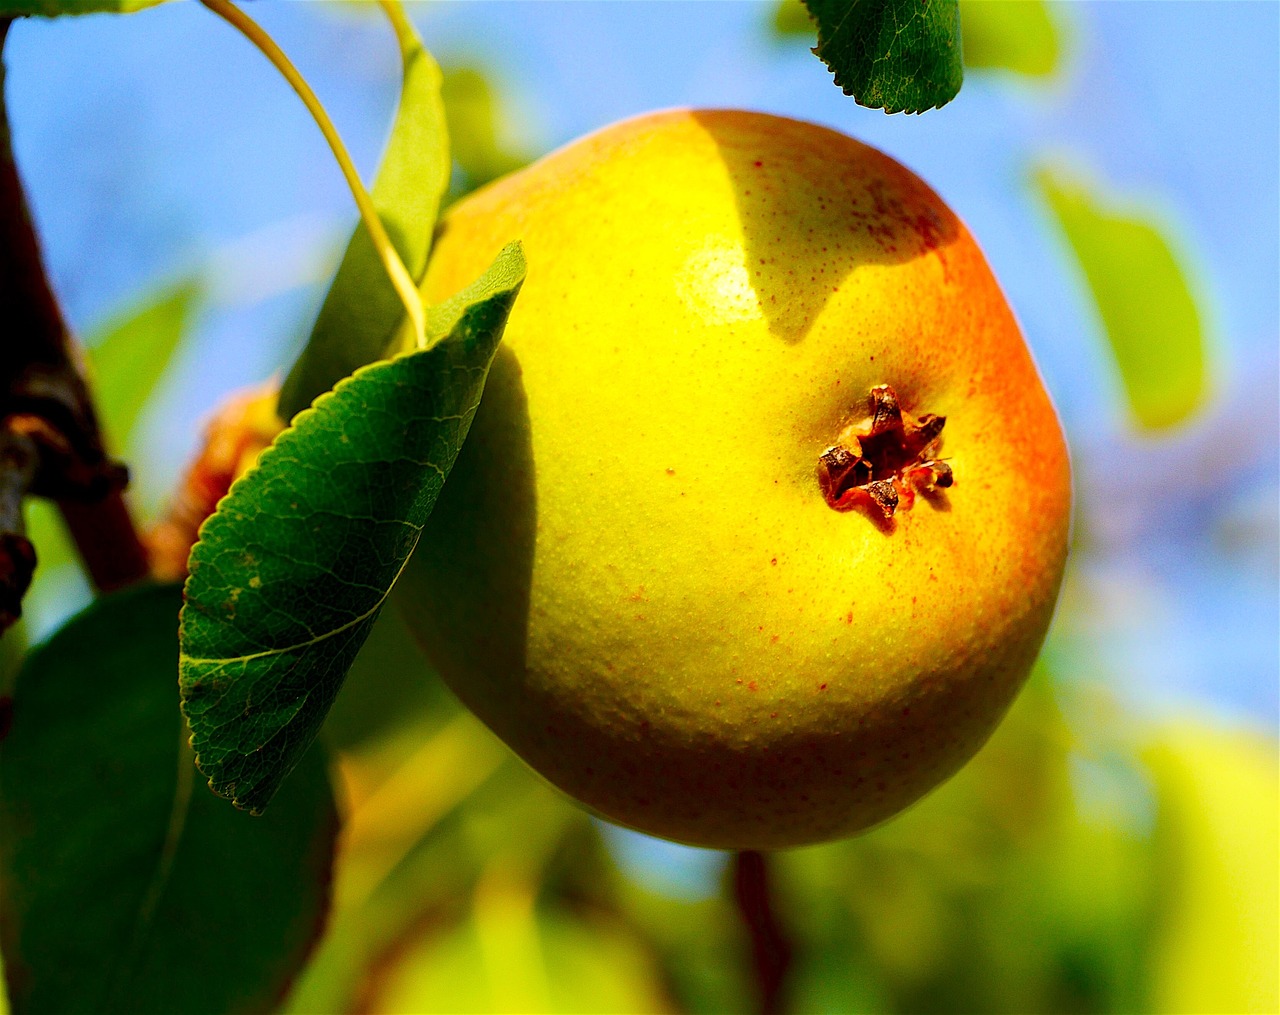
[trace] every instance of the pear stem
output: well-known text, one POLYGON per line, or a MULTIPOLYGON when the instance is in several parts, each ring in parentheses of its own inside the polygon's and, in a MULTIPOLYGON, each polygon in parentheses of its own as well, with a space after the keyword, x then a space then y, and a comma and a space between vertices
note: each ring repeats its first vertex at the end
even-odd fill
POLYGON ((416 39, 417 34, 411 23, 405 14, 399 0, 379 0, 380 5, 397 36, 402 41, 408 39, 416 39))
POLYGON ((734 855, 732 867, 733 894, 740 918, 750 937, 752 966, 758 997, 760 1015, 780 1015, 783 1011, 783 988, 792 957, 792 947, 774 907, 766 855, 755 851, 741 851, 734 855))
MULTIPOLYGON (((416 285, 391 241, 369 194, 361 182, 359 175, 333 123, 312 89, 284 52, 258 24, 227 0, 200 0, 204 5, 238 30, 266 56, 293 88, 312 116, 329 146, 353 195, 365 227, 391 281, 404 306, 413 328, 418 348, 425 347, 425 309, 416 285)), ((398 33, 404 30, 404 13, 384 2, 383 7, 398 33)))

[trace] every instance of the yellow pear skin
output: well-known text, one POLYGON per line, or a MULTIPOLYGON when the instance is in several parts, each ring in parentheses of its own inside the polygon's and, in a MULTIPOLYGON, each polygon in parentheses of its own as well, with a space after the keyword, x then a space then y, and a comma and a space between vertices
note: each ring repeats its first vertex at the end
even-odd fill
POLYGON ((601 817, 678 842, 724 848, 781 848, 847 836, 891 817, 954 773, 987 740, 1027 675, 1050 621, 1066 558, 1070 509, 1069 460, 1058 421, 1010 309, 973 238, 934 192, 893 159, 842 134, 808 123, 739 111, 663 111, 599 131, 468 197, 448 211, 423 287, 428 300, 441 300, 477 276, 508 241, 522 240, 529 269, 469 436, 396 595, 432 661, 457 695, 538 773, 601 817), (875 415, 890 400, 903 411, 899 423, 875 415))

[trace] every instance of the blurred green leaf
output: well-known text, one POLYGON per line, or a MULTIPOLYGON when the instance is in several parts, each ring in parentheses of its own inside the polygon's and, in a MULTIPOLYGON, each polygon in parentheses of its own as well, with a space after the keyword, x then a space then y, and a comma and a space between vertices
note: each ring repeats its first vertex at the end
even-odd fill
POLYGON ((455 705, 456 717, 418 749, 401 752, 402 762, 370 791, 360 789, 364 779, 343 764, 353 791, 345 857, 337 885, 338 905, 323 943, 285 1008, 294 1015, 350 1010, 375 988, 382 967, 402 942, 413 939, 429 926, 446 924, 462 915, 484 871, 505 856, 516 866, 540 863, 570 832, 587 827, 588 817, 534 777, 479 721, 455 705), (447 742, 446 752, 464 761, 446 766, 423 765, 428 756, 438 760, 441 741, 447 742), (389 848, 395 861, 387 866, 389 848))
POLYGON ((351 665, 415 544, 468 430, 508 314, 525 274, 519 244, 506 247, 483 278, 428 314, 428 333, 435 345, 360 369, 296 418, 231 491, 205 525, 191 555, 181 634, 180 684, 198 763, 216 792, 253 811, 261 811, 314 738, 351 665))
POLYGON ((1158 851, 1154 864, 1162 883, 1158 944, 1153 965, 1155 1009, 1159 1011, 1280 1012, 1280 867, 1280 768, 1275 737, 1247 729, 1233 729, 1202 719, 1185 718, 1168 724, 1153 735, 1143 754, 1156 782, 1158 806, 1158 851))
POLYGON ((818 37, 816 52, 833 72, 835 83, 862 105, 889 112, 920 112, 947 104, 959 91, 963 77, 958 0, 804 0, 817 25, 818 37))
POLYGON ((28 537, 36 548, 37 565, 32 585, 24 599, 24 614, 39 614, 42 609, 59 605, 49 600, 62 598, 69 567, 80 565, 73 541, 63 525, 56 505, 49 501, 30 497, 24 506, 25 524, 28 537))
POLYGON ((143 408, 161 379, 181 340, 188 330, 203 293, 198 278, 187 277, 162 286, 147 294, 86 338, 95 405, 107 438, 119 448, 130 443, 143 408))
MULTIPOLYGON (((403 58, 403 80, 400 103, 371 197, 409 273, 418 280, 424 271, 438 212, 450 180, 451 168, 445 112, 440 92, 442 73, 407 20, 401 17, 395 26, 403 58)), ((287 421, 357 368, 382 358, 405 312, 363 224, 353 234, 305 347, 282 385, 279 406, 280 417, 287 421)))
POLYGON ((344 682, 342 692, 337 698, 324 724, 323 735, 328 745, 343 750, 360 750, 363 746, 375 744, 409 726, 421 737, 424 717, 435 722, 448 718, 456 709, 455 700, 439 678, 408 629, 398 609, 388 608, 381 611, 344 682))
POLYGON ((454 199, 491 181, 523 166, 530 159, 508 149, 501 140, 503 121, 500 101, 487 75, 476 66, 456 65, 444 68, 442 92, 447 118, 449 136, 453 158, 464 179, 450 191, 450 198, 454 199))
MULTIPOLYGON (((109 445, 134 465, 143 458, 145 449, 139 446, 138 423, 198 310, 204 291, 198 277, 186 276, 154 287, 86 334, 85 343, 95 404, 109 445)), ((34 582, 24 601, 24 609, 39 620, 64 617, 78 606, 68 586, 69 567, 78 566, 78 556, 53 503, 31 498, 25 507, 27 533, 37 550, 38 561, 34 582)), ((138 473, 136 468, 131 496, 134 508, 138 509, 138 473)))
POLYGON ((1045 164, 1034 172, 1033 180, 1067 238, 1095 301, 1134 416, 1141 426, 1152 429, 1171 427, 1188 419, 1204 402, 1207 384, 1206 349, 1201 317, 1186 270, 1179 262, 1166 231, 1153 215, 1124 207, 1099 195, 1078 179, 1045 164))
POLYGON ((772 21, 773 31, 780 36, 799 36, 812 37, 815 33, 816 27, 803 0, 779 0, 774 9, 772 21))
POLYGON ((27 16, 31 15, 49 17, 98 13, 130 13, 160 4, 166 0, 0 0, 0 17, 27 16))
POLYGON ((313 945, 326 910, 336 818, 322 752, 310 752, 270 817, 258 821, 225 806, 196 781, 173 685, 181 591, 178 586, 142 586, 101 599, 30 655, 17 681, 11 730, 0 746, 0 921, 11 1002, 16 1012, 94 1012, 267 1011, 291 981, 313 945))
MULTIPOLYGON (((1074 741, 1044 672, 1036 673, 986 747, 961 772, 908 812, 855 840, 778 855, 775 862, 784 917, 798 940, 791 1001, 794 1010, 872 1010, 890 1013, 1006 1011, 1147 1011, 1140 988, 1148 908, 1157 887, 1147 860, 1149 844, 1129 826, 1082 814, 1073 780, 1074 741)), ((1122 763, 1136 771, 1135 758, 1122 763)))
POLYGON ((0 636, 0 721, 3 721, 4 699, 10 695, 14 681, 25 657, 29 642, 26 620, 21 619, 0 636))
MULTIPOLYGON (((643 936, 660 964, 678 1010, 709 1013, 750 1011, 756 1003, 753 969, 745 959, 749 945, 745 940, 737 913, 724 894, 696 901, 662 894, 625 877, 609 860, 593 865, 580 862, 569 896, 587 897, 593 904, 614 909, 643 936)), ((804 1008, 792 1006, 787 1010, 844 1011, 838 1006, 804 1008)))
POLYGON ((481 886, 468 919, 460 924, 431 932, 398 951, 395 963, 382 969, 369 1009, 371 1013, 445 1012, 583 1013, 587 1015, 654 1013, 669 1010, 644 945, 618 924, 604 919, 584 919, 565 912, 535 908, 531 891, 522 886, 486 883, 481 886))
POLYGON ((1061 42, 1055 20, 1046 0, 960 0, 963 60, 966 69, 1001 69, 1032 77, 1048 77, 1056 71, 1061 57, 1061 42))

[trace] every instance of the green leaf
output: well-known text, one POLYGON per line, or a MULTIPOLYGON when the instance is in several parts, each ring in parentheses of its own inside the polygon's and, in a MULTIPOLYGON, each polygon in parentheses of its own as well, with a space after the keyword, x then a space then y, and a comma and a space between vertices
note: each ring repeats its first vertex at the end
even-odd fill
POLYGON ((457 703, 437 675, 394 604, 397 592, 388 607, 381 611, 344 681, 343 690, 326 718, 323 734, 326 744, 345 753, 357 752, 362 748, 382 743, 409 728, 415 738, 423 735, 422 724, 424 717, 433 723, 446 720, 457 703))
MULTIPOLYGON (((142 460, 145 450, 138 445, 138 421, 187 331, 203 295, 203 288, 196 277, 185 277, 153 289, 90 332, 85 339, 95 406, 112 451, 124 450, 128 461, 142 460)), ((25 505, 27 534, 37 549, 38 561, 34 582, 25 599, 24 608, 35 617, 54 615, 61 618, 71 612, 64 568, 78 563, 78 556, 52 502, 34 498, 25 505)), ((131 493, 134 506, 138 507, 138 485, 135 477, 131 493)))
POLYGON ((10 733, 0 746, 0 921, 10 998, 15 1012, 199 1012, 269 1010, 297 973, 314 943, 326 911, 337 820, 322 752, 310 753, 270 817, 258 821, 227 807, 199 785, 185 737, 174 684, 180 587, 142 586, 100 600, 32 653, 18 678, 10 733))
POLYGON ((519 885, 481 886, 469 921, 445 928, 431 925, 426 933, 399 944, 371 987, 372 1011, 386 1012, 450 1013, 491 1011, 620 1013, 667 1011, 664 986, 645 943, 618 921, 533 907, 532 890, 519 885))
POLYGON ((501 139, 504 118, 500 101, 487 75, 476 66, 457 65, 444 68, 442 93, 448 120, 448 131, 454 160, 463 177, 450 192, 451 200, 523 166, 529 159, 508 149, 501 139))
MULTIPOLYGON (((394 244, 411 275, 418 280, 424 271, 439 208, 450 180, 451 169, 445 111, 441 97, 441 71, 405 19, 396 26, 403 59, 403 80, 399 107, 371 197, 394 244)), ((282 385, 279 406, 280 418, 288 420, 358 367, 382 358, 405 312, 362 223, 352 236, 314 326, 309 341, 282 385)))
POLYGON ((772 27, 775 34, 782 37, 793 36, 811 37, 815 30, 815 25, 803 0, 779 0, 774 10, 772 21, 772 27))
POLYGON ((129 13, 158 5, 166 0, 0 0, 0 17, 37 16, 49 17, 98 13, 129 13))
POLYGON ((182 620, 180 682, 198 763, 216 792, 253 811, 261 811, 314 738, 354 658, 413 549, 468 430, 509 311, 523 278, 524 262, 518 243, 506 248, 481 280, 428 314, 429 334, 446 336, 431 347, 362 368, 302 413, 260 458, 258 467, 239 480, 201 530, 201 539, 192 552, 182 620))
POLYGON ((95 402, 104 431, 117 447, 128 444, 147 401, 153 393, 181 340, 188 330, 202 295, 202 288, 197 279, 188 277, 163 286, 148 294, 86 338, 92 370, 92 386, 95 402))
POLYGON ((920 112, 947 104, 959 92, 963 75, 961 56, 960 23, 957 0, 805 0, 818 28, 818 44, 815 51, 834 73, 835 83, 862 105, 894 112, 920 112))
MULTIPOLYGON (((455 701, 455 718, 436 734, 427 734, 409 751, 394 749, 395 765, 371 782, 367 753, 356 762, 352 807, 344 829, 344 853, 335 895, 339 899, 324 939, 282 1011, 294 1015, 334 1012, 388 1010, 372 1002, 382 970, 429 926, 437 927, 494 874, 538 886, 539 899, 548 897, 570 869, 595 886, 602 881, 601 868, 611 868, 589 816, 532 773, 500 741, 455 701), (453 742, 441 753, 444 739, 453 742)), ((557 1012, 600 1010, 588 1004, 554 1007, 557 1012)), ((489 1011, 498 1008, 454 1008, 442 997, 434 1002, 449 1010, 489 1011)), ((665 1006, 636 1005, 631 1011, 667 1011, 665 1006)), ((576 890, 574 900, 591 908, 593 900, 576 890)), ((501 967, 505 952, 501 947, 493 957, 501 967)), ((506 1011, 528 1011, 514 1002, 506 1011)))
POLYGON ((1189 279, 1159 221, 1147 211, 1121 206, 1094 193, 1082 181, 1052 167, 1044 166, 1034 172, 1033 180, 1055 216, 1077 258, 1097 306, 1133 415, 1141 426, 1153 429, 1173 426, 1187 420, 1203 403, 1207 386, 1206 350, 1201 318, 1189 279))
POLYGON ((961 0, 961 14, 963 26, 963 61, 966 68, 1001 69, 1032 77, 1048 77, 1056 71, 1061 57, 1061 44, 1058 31, 1048 3, 1043 0, 1020 0, 1016 2, 997 2, 993 0, 961 0))

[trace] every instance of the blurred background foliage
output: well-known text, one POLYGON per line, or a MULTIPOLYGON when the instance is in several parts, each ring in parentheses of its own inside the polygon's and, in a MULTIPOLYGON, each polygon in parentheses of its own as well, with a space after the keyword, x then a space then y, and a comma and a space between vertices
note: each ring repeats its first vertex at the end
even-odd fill
MULTIPOLYGON (((580 82, 613 88, 623 113, 665 103, 659 31, 635 27, 669 17, 708 54, 686 100, 749 104, 827 120, 911 160, 962 213, 993 257, 1065 417, 1080 478, 1072 570, 1049 644, 1025 692, 982 753, 965 770, 898 820, 849 841, 768 858, 774 905, 791 954, 780 1003, 792 1012, 1274 1012, 1278 1010, 1276 294, 1258 292, 1257 278, 1275 281, 1276 7, 1224 4, 1145 7, 1163 25, 1166 51, 1124 64, 1123 45, 1159 28, 1096 6, 961 0, 967 83, 954 105, 905 126, 839 104, 820 63, 796 67, 813 31, 802 5, 630 5, 617 15, 591 4, 410 8, 443 66, 454 159, 452 199, 596 124, 602 100, 580 82), (1225 127, 1184 103, 1242 38, 1262 36, 1255 110, 1225 127), (1271 246, 1252 245, 1258 274, 1239 270, 1251 255, 1223 245, 1206 225, 1251 149, 1271 153, 1265 182, 1235 182, 1241 211, 1271 246), (1171 155, 1148 135, 1134 141, 1151 172, 1138 174, 1120 149, 1128 121, 1156 118, 1171 155), (1234 144, 1224 160, 1177 166, 1180 146, 1234 144), (717 33, 751 38, 751 67, 728 66, 735 52, 717 33), (732 89, 760 67, 778 96, 732 89), (1169 40, 1204 44, 1180 56, 1188 68, 1164 66, 1169 40), (550 79, 551 102, 538 107, 536 81, 550 79)), ((324 732, 344 814, 331 924, 284 1010, 303 1012, 747 1012, 757 1005, 751 943, 731 890, 731 857, 657 842, 595 821, 534 778, 439 685, 393 612, 386 613, 357 662, 324 732)), ((15 137, 72 319, 89 346, 109 435, 134 465, 143 517, 153 517, 196 435, 192 422, 232 388, 288 364, 352 219, 322 157, 291 186, 289 200, 244 197, 260 211, 241 234, 211 244, 170 203, 147 205, 129 195, 147 180, 92 163, 41 177, 70 131, 53 123, 67 91, 14 97, 15 137), (107 233, 115 264, 99 283, 58 191, 76 182, 108 226, 114 201, 144 217, 122 235, 107 233)), ((263 5, 257 12, 315 80, 366 167, 376 158, 394 65, 374 9, 365 5, 263 5)), ((256 148, 237 171, 240 187, 312 158, 274 135, 310 128, 283 97, 278 112, 265 99, 233 121, 211 113, 202 126, 219 150, 246 140, 256 148)), ((33 510, 31 525, 42 562, 25 629, 6 637, 6 659, 24 639, 39 641, 89 594, 55 521, 33 510)), ((130 134, 152 120, 124 120, 97 138, 99 158, 126 159, 138 147, 172 175, 201 158, 164 133, 154 151, 130 134)), ((84 49, 96 60, 153 19, 157 39, 180 49, 205 28, 198 11, 146 13, 84 49)), ((70 28, 20 25, 11 44, 15 85, 47 51, 72 44, 70 28)), ((229 181, 194 170, 215 218, 229 181)))

